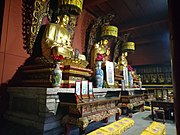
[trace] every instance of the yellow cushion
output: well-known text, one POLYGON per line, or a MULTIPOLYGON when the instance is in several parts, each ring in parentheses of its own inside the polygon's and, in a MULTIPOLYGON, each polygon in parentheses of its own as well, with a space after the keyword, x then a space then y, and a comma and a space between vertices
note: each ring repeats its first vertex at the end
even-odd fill
POLYGON ((98 130, 100 130, 108 135, 121 135, 120 130, 117 130, 119 129, 111 125, 107 125, 109 126, 102 127, 98 130))
POLYGON ((145 130, 139 135, 155 135, 145 130))
POLYGON ((152 122, 152 124, 145 129, 141 134, 142 135, 165 135, 166 133, 166 129, 164 124, 157 122, 152 122))
POLYGON ((87 134, 88 135, 108 135, 108 134, 101 130, 97 129, 98 130, 95 130, 87 134))
POLYGON ((110 124, 106 126, 100 128, 86 135, 120 135, 126 130, 132 126, 134 125, 134 120, 133 120, 130 118, 123 118, 110 124))
POLYGON ((151 110, 151 106, 144 106, 144 108, 145 110, 150 111, 151 110))

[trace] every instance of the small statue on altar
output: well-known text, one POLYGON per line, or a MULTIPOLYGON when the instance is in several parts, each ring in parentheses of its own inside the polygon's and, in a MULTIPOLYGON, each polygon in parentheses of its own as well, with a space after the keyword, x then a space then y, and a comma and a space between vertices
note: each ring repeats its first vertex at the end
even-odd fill
POLYGON ((118 59, 118 64, 116 65, 119 65, 115 67, 118 68, 119 68, 121 74, 122 72, 123 76, 123 77, 125 81, 125 86, 128 86, 129 85, 128 74, 128 62, 126 58, 128 53, 126 52, 122 52, 122 54, 118 59))
POLYGON ((157 83, 157 75, 155 74, 151 74, 150 79, 151 77, 151 83, 157 83))
POLYGON ((165 78, 164 74, 158 74, 158 82, 160 83, 164 83, 165 82, 165 78))
POLYGON ((123 71, 123 67, 128 67, 128 62, 126 58, 127 56, 127 52, 123 52, 122 54, 118 59, 118 63, 120 71, 123 71))
POLYGON ((56 23, 51 23, 47 25, 45 31, 43 35, 42 42, 41 41, 42 54, 44 57, 48 57, 53 54, 54 55, 62 55, 69 58, 73 55, 73 48, 71 46, 71 37, 69 32, 67 28, 66 27, 68 24, 69 20, 69 16, 66 14, 64 14, 60 16, 57 16, 57 20, 56 23))
POLYGON ((74 58, 77 59, 79 58, 79 49, 76 48, 75 51, 74 58))

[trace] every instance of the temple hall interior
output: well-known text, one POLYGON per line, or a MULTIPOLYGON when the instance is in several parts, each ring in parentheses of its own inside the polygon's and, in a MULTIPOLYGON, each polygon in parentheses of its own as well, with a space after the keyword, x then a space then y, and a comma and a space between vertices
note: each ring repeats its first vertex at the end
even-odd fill
POLYGON ((180 110, 178 105, 180 104, 180 70, 180 55, 179 51, 180 33, 179 3, 175 0, 1 0, 0 3, 0 116, 0 135, 180 135, 180 110))

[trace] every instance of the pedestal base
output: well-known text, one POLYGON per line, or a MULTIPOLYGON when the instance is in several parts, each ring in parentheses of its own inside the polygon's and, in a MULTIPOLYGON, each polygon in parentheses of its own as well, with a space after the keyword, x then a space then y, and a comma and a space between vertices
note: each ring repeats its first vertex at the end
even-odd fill
POLYGON ((58 110, 59 104, 59 97, 57 93, 61 92, 62 88, 50 88, 30 87, 9 87, 8 90, 10 97, 9 105, 9 109, 5 115, 4 117, 9 121, 25 126, 31 127, 37 129, 41 134, 54 132, 56 131, 59 135, 59 133, 64 131, 64 129, 61 125, 61 117, 62 117, 58 110))
MULTIPOLYGON (((52 74, 55 69, 55 65, 53 64, 48 64, 46 65, 39 65, 23 66, 19 67, 19 68, 15 75, 11 80, 9 84, 12 86, 33 87, 42 87, 46 88, 49 87, 53 87, 52 80, 52 74)), ((82 68, 73 66, 67 65, 66 66, 60 65, 60 67, 62 71, 62 79, 61 86, 59 87, 68 88, 75 87, 75 83, 78 79, 78 81, 85 80, 90 77, 91 77, 92 73, 93 73, 91 69, 82 68)))

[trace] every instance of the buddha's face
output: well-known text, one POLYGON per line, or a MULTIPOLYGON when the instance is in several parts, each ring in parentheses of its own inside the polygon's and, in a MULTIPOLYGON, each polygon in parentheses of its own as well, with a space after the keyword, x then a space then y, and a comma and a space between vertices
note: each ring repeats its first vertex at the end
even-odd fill
POLYGON ((108 57, 110 54, 110 48, 108 48, 106 53, 108 57))
POLYGON ((104 45, 108 44, 108 40, 106 39, 103 40, 103 45, 104 45))
POLYGON ((123 51, 122 56, 127 57, 128 53, 126 52, 124 52, 123 51))
POLYGON ((67 15, 63 15, 61 19, 62 24, 65 26, 67 26, 69 22, 69 16, 67 15))

